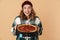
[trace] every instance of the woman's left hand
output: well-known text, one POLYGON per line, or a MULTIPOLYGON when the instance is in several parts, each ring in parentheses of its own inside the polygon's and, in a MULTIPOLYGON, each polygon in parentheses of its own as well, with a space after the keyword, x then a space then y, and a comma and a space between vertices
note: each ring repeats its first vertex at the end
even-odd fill
POLYGON ((38 32, 40 30, 39 26, 36 25, 38 32))

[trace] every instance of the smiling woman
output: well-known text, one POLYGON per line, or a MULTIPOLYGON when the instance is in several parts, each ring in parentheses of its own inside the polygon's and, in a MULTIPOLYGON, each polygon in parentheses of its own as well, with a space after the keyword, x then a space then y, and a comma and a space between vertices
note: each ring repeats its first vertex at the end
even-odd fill
POLYGON ((15 39, 17 40, 38 40, 38 35, 41 35, 42 33, 42 25, 40 20, 38 16, 36 16, 35 12, 34 12, 32 3, 30 1, 26 1, 22 3, 22 9, 19 16, 16 17, 12 25, 12 27, 11 32, 18 37, 15 39), (21 27, 22 26, 18 27, 21 29, 19 30, 24 32, 25 32, 25 33, 22 33, 18 31, 17 29, 18 25, 21 25, 23 26, 21 27), (34 31, 33 30, 37 32, 31 33, 30 34, 28 33, 26 37, 26 33, 27 31, 28 32, 34 31), (35 29, 38 29, 36 27, 40 28, 39 29, 39 30, 36 31, 35 29), (24 25, 22 24, 26 24, 24 25), (35 26, 32 26, 33 25, 35 26), (26 38, 27 38, 28 39, 26 39, 26 38))

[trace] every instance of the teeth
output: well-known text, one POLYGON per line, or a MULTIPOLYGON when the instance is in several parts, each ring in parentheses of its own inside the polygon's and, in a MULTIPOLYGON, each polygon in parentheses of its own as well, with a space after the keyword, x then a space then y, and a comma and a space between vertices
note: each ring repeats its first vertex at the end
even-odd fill
POLYGON ((27 12, 26 14, 28 14, 27 12))

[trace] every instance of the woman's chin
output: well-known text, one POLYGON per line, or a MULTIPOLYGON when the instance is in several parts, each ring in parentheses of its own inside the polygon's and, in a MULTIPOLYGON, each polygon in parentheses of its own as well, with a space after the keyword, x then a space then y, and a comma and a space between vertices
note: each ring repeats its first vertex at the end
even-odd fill
POLYGON ((30 14, 26 14, 27 18, 29 15, 30 14))

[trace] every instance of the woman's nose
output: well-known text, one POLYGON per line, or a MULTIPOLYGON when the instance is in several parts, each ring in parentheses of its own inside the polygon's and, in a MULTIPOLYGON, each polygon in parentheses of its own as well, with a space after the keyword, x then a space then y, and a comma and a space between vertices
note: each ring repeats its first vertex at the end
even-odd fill
POLYGON ((28 7, 26 10, 28 11, 28 7))
POLYGON ((29 12, 29 9, 26 9, 26 12, 29 12))

